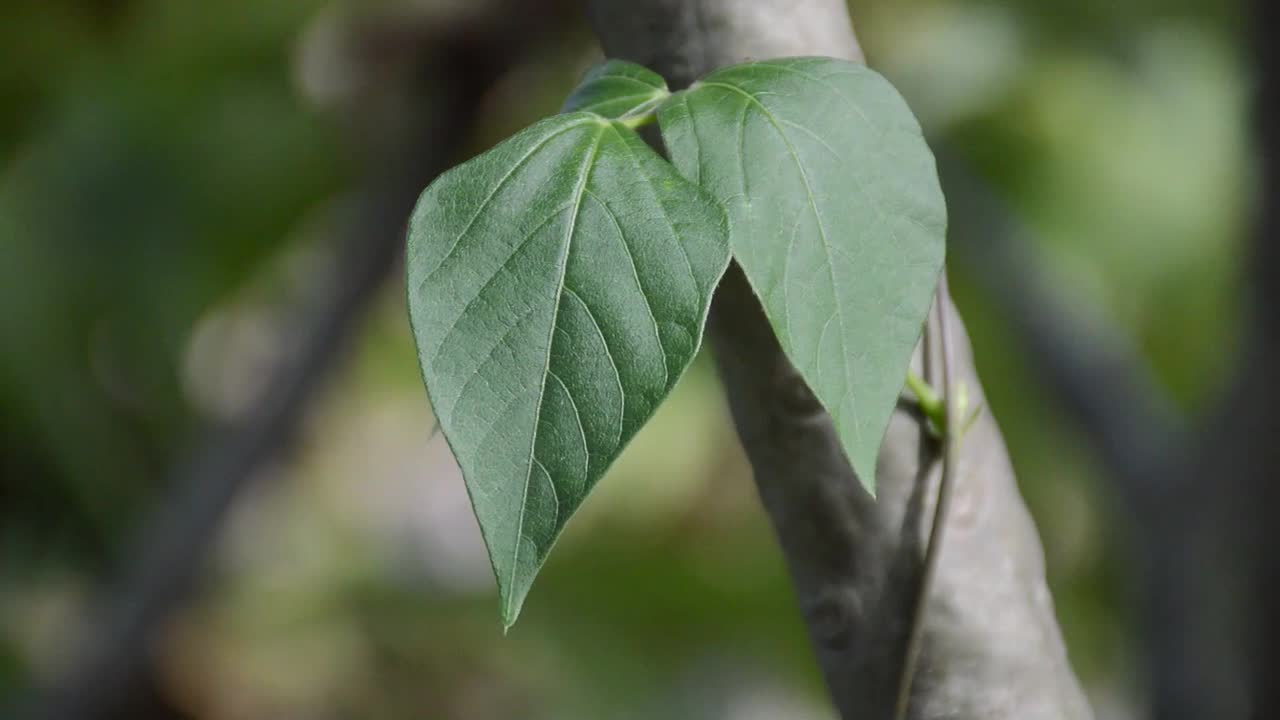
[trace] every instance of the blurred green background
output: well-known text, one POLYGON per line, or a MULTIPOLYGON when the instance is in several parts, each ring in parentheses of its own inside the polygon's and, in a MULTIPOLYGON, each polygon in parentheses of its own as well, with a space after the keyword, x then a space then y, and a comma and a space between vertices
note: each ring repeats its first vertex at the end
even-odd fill
MULTIPOLYGON (((396 69, 395 48, 339 48, 343 26, 371 14, 442 29, 492 3, 435 0, 337 4, 315 0, 5 0, 0 5, 0 708, 54 678, 83 638, 86 614, 131 561, 131 540, 164 497, 169 471, 208 426, 234 422, 255 402, 290 341, 288 306, 331 259, 326 229, 394 133, 396 103, 377 95, 396 69)), ((308 413, 297 438, 233 505, 198 591, 164 627, 150 680, 167 714, 195 718, 830 718, 815 665, 709 359, 703 356, 571 523, 512 632, 503 638, 489 565, 461 483, 421 388, 397 270, 308 413)), ((1053 292, 1127 332, 1179 405, 1197 409, 1221 387, 1234 347, 1240 242, 1249 221, 1248 73, 1233 4, 1210 0, 859 0, 852 12, 870 61, 900 87, 932 136, 965 157, 1032 229, 1053 292)), ((1072 660, 1103 719, 1132 717, 1137 677, 1122 515, 1094 458, 1034 381, 1002 314, 971 277, 955 273, 955 290, 990 398, 1045 544, 1049 577, 1072 660)), ((556 108, 597 51, 575 11, 564 34, 530 48, 484 95, 474 132, 453 152, 460 160, 556 108)))

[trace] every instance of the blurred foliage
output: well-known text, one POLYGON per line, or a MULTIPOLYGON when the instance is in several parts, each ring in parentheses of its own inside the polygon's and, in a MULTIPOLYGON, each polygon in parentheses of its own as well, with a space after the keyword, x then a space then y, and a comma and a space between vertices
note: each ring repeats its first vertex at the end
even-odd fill
POLYGON ((177 369, 192 327, 203 311, 238 285, 275 251, 303 212, 337 187, 342 163, 334 135, 293 96, 289 71, 289 43, 309 11, 299 5, 287 18, 246 1, 198 11, 195 5, 161 2, 19 3, 0 25, 0 66, 7 70, 0 92, 17 112, 5 115, 2 145, 10 156, 0 180, 0 210, 4 260, 0 264, 0 343, 0 400, 7 411, 4 476, 22 483, 5 489, 4 564, 11 567, 53 549, 107 563, 191 424, 177 369))
MULTIPOLYGON (((119 572, 130 535, 155 504, 169 469, 203 425, 227 420, 255 396, 255 357, 278 352, 278 306, 324 255, 323 210, 340 201, 371 138, 352 135, 358 126, 308 103, 298 88, 297 47, 333 9, 317 1, 184 3, 167 0, 8 0, 0 29, 0 704, 56 669, 99 582, 119 572)), ((301 443, 238 504, 205 589, 165 635, 156 680, 172 703, 197 718, 826 717, 818 678, 767 523, 759 509, 709 363, 703 358, 575 519, 510 636, 501 637, 489 569, 455 469, 432 427, 405 322, 402 288, 389 288, 343 371, 310 417, 301 443)), ((1207 0, 989 0, 866 0, 853 13, 872 62, 900 86, 931 134, 963 152, 1034 229, 1054 291, 1129 331, 1173 396, 1191 411, 1210 399, 1228 369, 1235 329, 1238 247, 1248 223, 1247 75, 1238 46, 1234 5, 1207 0)), ((1105 477, 1031 376, 996 308, 962 275, 955 282, 989 394, 1045 543, 1051 582, 1074 662, 1099 703, 1122 702, 1133 677, 1121 515, 1112 511, 1105 477)), ((491 90, 470 150, 484 147, 557 105, 593 52, 582 32, 582 43, 545 48, 491 90)), ((466 5, 416 0, 406 7, 466 5)))

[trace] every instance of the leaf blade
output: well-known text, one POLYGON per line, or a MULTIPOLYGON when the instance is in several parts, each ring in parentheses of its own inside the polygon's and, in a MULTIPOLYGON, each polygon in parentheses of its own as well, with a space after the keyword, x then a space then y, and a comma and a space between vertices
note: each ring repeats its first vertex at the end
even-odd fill
POLYGON ((946 214, 932 155, 911 112, 889 83, 863 65, 825 58, 790 58, 725 67, 669 100, 657 111, 663 135, 676 166, 726 204, 734 254, 756 291, 786 353, 830 413, 849 459, 868 490, 874 494, 875 459, 929 307, 945 251, 946 214))
POLYGON ((584 111, 591 112, 609 119, 617 119, 653 108, 670 94, 665 79, 656 73, 640 65, 622 60, 610 59, 591 68, 567 99, 561 112, 584 111))
POLYGON ((575 113, 544 120, 438 179, 424 193, 411 221, 408 244, 409 310, 425 382, 442 430, 460 465, 498 580, 504 625, 513 623, 536 573, 570 515, 672 387, 696 352, 712 291, 728 262, 726 221, 719 206, 655 155, 630 129, 592 114, 575 113))

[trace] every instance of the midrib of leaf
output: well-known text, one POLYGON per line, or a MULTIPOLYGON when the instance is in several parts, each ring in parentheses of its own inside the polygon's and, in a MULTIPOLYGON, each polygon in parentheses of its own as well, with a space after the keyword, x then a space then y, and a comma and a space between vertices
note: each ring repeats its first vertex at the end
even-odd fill
MULTIPOLYGON (((573 210, 565 238, 564 247, 558 260, 557 300, 549 327, 541 383, 533 421, 528 456, 528 468, 522 492, 511 564, 510 579, 504 610, 504 625, 507 629, 514 623, 513 606, 525 517, 527 513, 528 493, 536 460, 535 454, 542 409, 544 403, 547 377, 550 373, 552 348, 560 307, 563 302, 568 258, 571 250, 584 195, 594 167, 596 158, 606 129, 612 127, 612 123, 602 126, 582 167, 581 176, 575 189, 573 210)), ((551 479, 550 484, 555 492, 554 483, 551 479)), ((570 127, 579 127, 582 123, 570 127)), ((545 145, 546 139, 539 146, 545 145)), ((510 177, 510 172, 503 178, 510 177)))
MULTIPOLYGON (((833 253, 822 216, 818 208, 809 178, 794 146, 776 118, 754 95, 732 84, 713 81, 698 83, 702 86, 717 87, 735 92, 745 98, 748 105, 754 105, 769 122, 785 145, 803 181, 806 198, 816 221, 827 261, 824 265, 833 290, 834 312, 840 324, 841 359, 846 385, 844 394, 849 400, 856 418, 857 414, 855 395, 852 391, 854 380, 851 374, 851 366, 848 360, 847 329, 841 307, 841 291, 832 268, 833 253)), ((838 408, 827 408, 838 426, 841 412, 838 408)), ((820 372, 821 345, 815 355, 815 372, 820 372)), ((861 441, 860 424, 855 420, 853 427, 856 440, 861 441)), ((878 203, 873 203, 883 220, 883 213, 878 203)), ((745 193, 745 160, 743 160, 743 175, 745 193)), ((795 237, 793 233, 788 250, 793 246, 795 237)), ((784 269, 783 282, 785 292, 786 278, 784 269)), ((744 135, 746 122, 744 113, 743 128, 744 135)), ((788 322, 788 335, 791 328, 788 322)))

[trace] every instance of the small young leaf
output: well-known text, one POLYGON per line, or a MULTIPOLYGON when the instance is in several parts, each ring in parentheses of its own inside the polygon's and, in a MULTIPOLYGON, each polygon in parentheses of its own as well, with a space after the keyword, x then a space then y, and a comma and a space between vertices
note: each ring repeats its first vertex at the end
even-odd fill
POLYGON ((722 200, 729 214, 733 252, 759 297, 785 351, 830 413, 850 461, 865 485, 874 494, 876 457, 929 308, 944 257, 946 213, 933 158, 915 118, 894 88, 881 76, 859 64, 826 58, 793 58, 745 64, 717 71, 665 102, 658 114, 664 140, 680 172, 722 200))
POLYGON ((437 179, 423 194, 410 221, 407 262, 409 310, 423 375, 439 424, 461 468, 497 576, 504 623, 511 626, 537 572, 571 513, 675 384, 698 349, 712 292, 728 263, 727 223, 720 206, 663 162, 630 128, 590 113, 572 113, 542 121, 437 179))
POLYGON ((589 111, 607 118, 615 119, 656 107, 659 103, 670 95, 665 80, 658 74, 640 65, 620 60, 608 60, 591 69, 565 102, 562 112, 579 111, 589 111))

